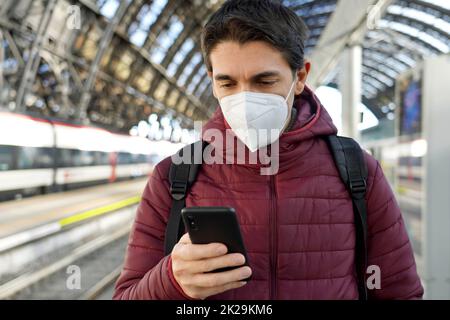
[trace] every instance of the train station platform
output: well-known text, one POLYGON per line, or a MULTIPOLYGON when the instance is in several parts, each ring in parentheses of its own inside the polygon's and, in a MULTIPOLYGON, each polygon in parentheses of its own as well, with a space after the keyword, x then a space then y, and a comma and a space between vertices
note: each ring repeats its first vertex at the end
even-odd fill
POLYGON ((0 299, 98 299, 110 299, 112 289, 119 274, 130 227, 147 180, 146 177, 58 193, 0 203, 0 299), (67 278, 66 269, 74 265, 89 271, 89 286, 77 291, 63 290, 63 296, 59 287, 67 278))
POLYGON ((29 241, 34 238, 43 236, 47 233, 55 232, 65 227, 138 203, 146 182, 145 178, 121 182, 54 194, 45 195, 16 201, 11 201, 0 203, 0 251, 6 249, 12 245, 16 246, 22 242, 29 241))

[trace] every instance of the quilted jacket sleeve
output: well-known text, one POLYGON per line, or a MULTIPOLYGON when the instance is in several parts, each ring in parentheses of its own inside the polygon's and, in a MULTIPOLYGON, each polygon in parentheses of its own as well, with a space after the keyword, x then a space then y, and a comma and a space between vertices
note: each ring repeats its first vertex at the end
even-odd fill
POLYGON ((167 171, 168 163, 167 158, 153 171, 144 190, 130 234, 123 270, 116 284, 113 299, 160 299, 164 300, 177 299, 188 299, 176 282, 171 271, 171 260, 170 255, 164 257, 164 236, 171 205, 171 198, 169 194, 169 183, 165 174, 159 171, 167 171))
POLYGON ((416 269, 416 265, 411 244, 406 231, 405 224, 400 209, 388 182, 378 162, 368 155, 369 172, 374 172, 370 189, 367 198, 368 234, 368 265, 374 265, 380 267, 381 279, 381 289, 377 289, 369 290, 369 299, 421 299, 424 291, 416 269))

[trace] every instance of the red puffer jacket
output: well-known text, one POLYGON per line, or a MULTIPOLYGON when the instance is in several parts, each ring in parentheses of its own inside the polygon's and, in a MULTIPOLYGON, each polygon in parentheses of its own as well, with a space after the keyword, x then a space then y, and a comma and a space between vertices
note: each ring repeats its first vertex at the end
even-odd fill
MULTIPOLYGON (((337 131, 330 117, 311 90, 307 88, 294 104, 298 111, 297 122, 292 130, 283 134, 280 139, 279 173, 271 176, 260 175, 259 164, 219 164, 203 165, 196 182, 192 187, 187 199, 187 206, 230 206, 236 209, 253 273, 252 279, 243 287, 207 299, 358 299, 354 256, 355 240, 354 217, 351 200, 339 175, 328 147, 321 136, 333 134, 337 131)), ((114 299, 188 299, 172 275, 170 255, 164 257, 164 235, 171 204, 169 191, 168 172, 171 161, 169 157, 157 165, 146 186, 130 236, 123 270, 116 284, 114 299)), ((369 299, 413 299, 422 297, 423 289, 418 276, 411 246, 398 205, 377 161, 366 153, 366 159, 369 171, 367 199, 368 213, 368 264, 380 266, 381 276, 381 290, 369 290, 369 299)), ((205 128, 213 128, 223 131, 228 127, 219 108, 205 128)))

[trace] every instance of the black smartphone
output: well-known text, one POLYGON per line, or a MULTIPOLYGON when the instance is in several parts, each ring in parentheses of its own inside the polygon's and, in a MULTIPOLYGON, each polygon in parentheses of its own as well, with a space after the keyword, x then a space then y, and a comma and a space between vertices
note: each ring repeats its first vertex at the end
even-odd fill
POLYGON ((245 266, 249 266, 248 256, 244 244, 239 225, 234 208, 226 207, 188 207, 181 210, 183 221, 193 244, 223 243, 228 249, 228 253, 240 253, 245 256, 245 261, 244 265, 237 267, 229 267, 215 270, 212 272, 219 272, 226 271, 245 266))

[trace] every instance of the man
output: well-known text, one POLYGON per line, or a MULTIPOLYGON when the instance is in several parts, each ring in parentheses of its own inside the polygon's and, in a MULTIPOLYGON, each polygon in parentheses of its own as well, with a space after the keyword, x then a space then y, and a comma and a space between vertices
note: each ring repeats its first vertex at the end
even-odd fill
MULTIPOLYGON (((203 164, 196 181, 190 189, 186 202, 186 206, 226 206, 235 208, 249 256, 250 267, 242 266, 245 258, 239 254, 228 254, 223 244, 193 245, 186 233, 168 256, 164 256, 164 236, 172 201, 169 192, 168 174, 171 162, 170 157, 157 165, 144 191, 130 237, 123 271, 116 284, 115 299, 359 299, 355 271, 355 229, 352 202, 337 170, 330 151, 323 137, 338 133, 329 115, 311 90, 305 85, 311 64, 303 59, 306 27, 296 14, 280 4, 267 0, 233 0, 227 2, 211 17, 202 34, 202 47, 208 72, 213 82, 214 94, 221 106, 203 129, 203 138, 214 144, 206 132, 213 129, 226 135, 229 128, 246 146, 246 151, 250 153, 277 142, 279 167, 273 175, 261 175, 261 163, 203 164), (274 139, 254 138, 246 128, 250 127, 258 129, 280 129, 274 139), (229 266, 237 266, 234 270, 217 273, 207 272, 229 266)), ((423 292, 410 244, 398 205, 377 161, 365 153, 369 174, 367 184, 368 264, 379 267, 381 280, 380 287, 369 291, 369 299, 416 299, 422 297, 423 292)), ((216 143, 215 156, 226 153, 226 147, 216 143)))

